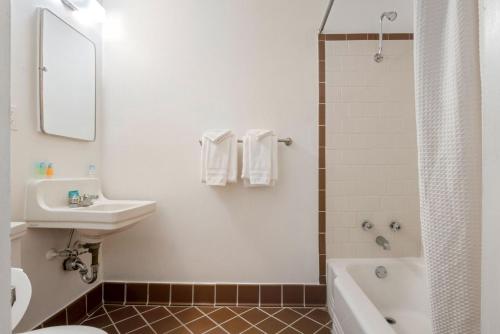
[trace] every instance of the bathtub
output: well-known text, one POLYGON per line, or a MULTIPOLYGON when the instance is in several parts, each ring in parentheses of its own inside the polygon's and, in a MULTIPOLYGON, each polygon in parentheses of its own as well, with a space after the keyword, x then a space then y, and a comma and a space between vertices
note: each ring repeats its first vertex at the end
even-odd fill
POLYGON ((334 323, 333 334, 431 334, 430 310, 428 294, 426 285, 424 264, 422 258, 378 258, 376 259, 330 259, 327 263, 327 271, 328 309, 334 323), (379 266, 385 266, 388 275, 384 278, 378 278, 374 270, 379 266))

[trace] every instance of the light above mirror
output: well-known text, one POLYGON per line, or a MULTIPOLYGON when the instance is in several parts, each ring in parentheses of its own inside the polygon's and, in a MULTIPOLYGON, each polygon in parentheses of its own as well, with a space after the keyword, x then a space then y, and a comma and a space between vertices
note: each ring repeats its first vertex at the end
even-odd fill
POLYGON ((104 21, 106 16, 105 10, 101 4, 96 0, 60 0, 65 6, 74 11, 81 17, 86 21, 89 21, 97 23, 104 21))

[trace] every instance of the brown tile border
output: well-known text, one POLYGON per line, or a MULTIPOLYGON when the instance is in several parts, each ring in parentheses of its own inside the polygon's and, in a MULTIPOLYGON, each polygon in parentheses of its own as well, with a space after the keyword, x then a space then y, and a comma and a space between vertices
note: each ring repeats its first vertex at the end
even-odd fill
POLYGON ((79 324, 84 319, 96 310, 103 305, 103 288, 102 284, 100 284, 90 290, 84 295, 78 298, 65 308, 59 311, 48 319, 42 322, 43 323, 35 328, 49 327, 63 325, 72 325, 79 324))
POLYGON ((107 282, 103 285, 103 300, 104 304, 117 304, 117 296, 121 296, 117 290, 127 291, 125 297, 118 305, 139 305, 143 304, 148 305, 181 306, 189 305, 210 306, 285 306, 290 305, 303 307, 320 305, 316 300, 317 291, 327 291, 323 285, 295 284, 207 284, 155 283, 139 283, 107 282), (148 290, 147 302, 143 302, 145 297, 141 294, 139 299, 136 294, 128 295, 129 291, 137 290, 139 286, 141 291, 148 290))
POLYGON ((324 307, 326 303, 326 285, 290 284, 187 284, 165 283, 140 283, 106 282, 100 284, 43 322, 38 328, 50 327, 58 325, 77 324, 100 308, 103 304, 112 305, 116 308, 120 308, 124 305, 152 305, 175 306, 204 306, 208 307, 221 306, 277 307, 324 307))
MULTIPOLYGON (((326 35, 320 34, 318 38, 318 47, 319 75, 318 79, 319 83, 318 126, 318 155, 319 159, 318 164, 318 210, 319 214, 318 221, 318 249, 319 261, 321 262, 322 256, 325 252, 324 248, 325 242, 325 234, 321 232, 325 230, 326 204, 326 163, 325 159, 326 155, 326 119, 325 115, 326 103, 326 67, 325 42, 329 40, 347 40, 347 34, 326 35)), ((320 284, 324 284, 326 280, 322 278, 325 273, 321 270, 322 266, 320 262, 319 266, 320 267, 318 280, 320 284)))
MULTIPOLYGON (((354 40, 378 40, 380 34, 376 33, 350 33, 348 34, 328 34, 320 35, 319 41, 333 41, 354 40)), ((413 40, 414 36, 413 33, 383 33, 383 40, 413 40)), ((324 48, 324 44, 322 47, 324 48)))

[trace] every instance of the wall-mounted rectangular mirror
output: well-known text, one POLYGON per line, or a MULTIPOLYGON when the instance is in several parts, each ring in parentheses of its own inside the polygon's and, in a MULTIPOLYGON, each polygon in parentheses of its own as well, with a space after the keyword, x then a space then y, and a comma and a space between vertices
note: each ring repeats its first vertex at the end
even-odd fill
POLYGON ((47 9, 40 9, 39 52, 39 103, 40 129, 43 133, 88 141, 95 141, 96 131, 96 51, 94 43, 80 32, 47 9))

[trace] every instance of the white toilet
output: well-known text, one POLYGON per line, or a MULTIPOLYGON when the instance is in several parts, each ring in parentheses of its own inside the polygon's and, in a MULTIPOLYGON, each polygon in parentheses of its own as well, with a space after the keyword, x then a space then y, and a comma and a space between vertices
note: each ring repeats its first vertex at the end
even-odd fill
MULTIPOLYGON (((15 268, 11 268, 11 284, 15 289, 15 301, 12 307, 11 318, 11 328, 14 329, 23 317, 28 307, 31 297, 32 289, 29 279, 22 269, 15 268)), ((50 327, 23 333, 26 334, 30 333, 39 334, 64 334, 62 333, 71 334, 106 334, 106 332, 96 328, 84 326, 57 326, 55 327, 50 327)))

